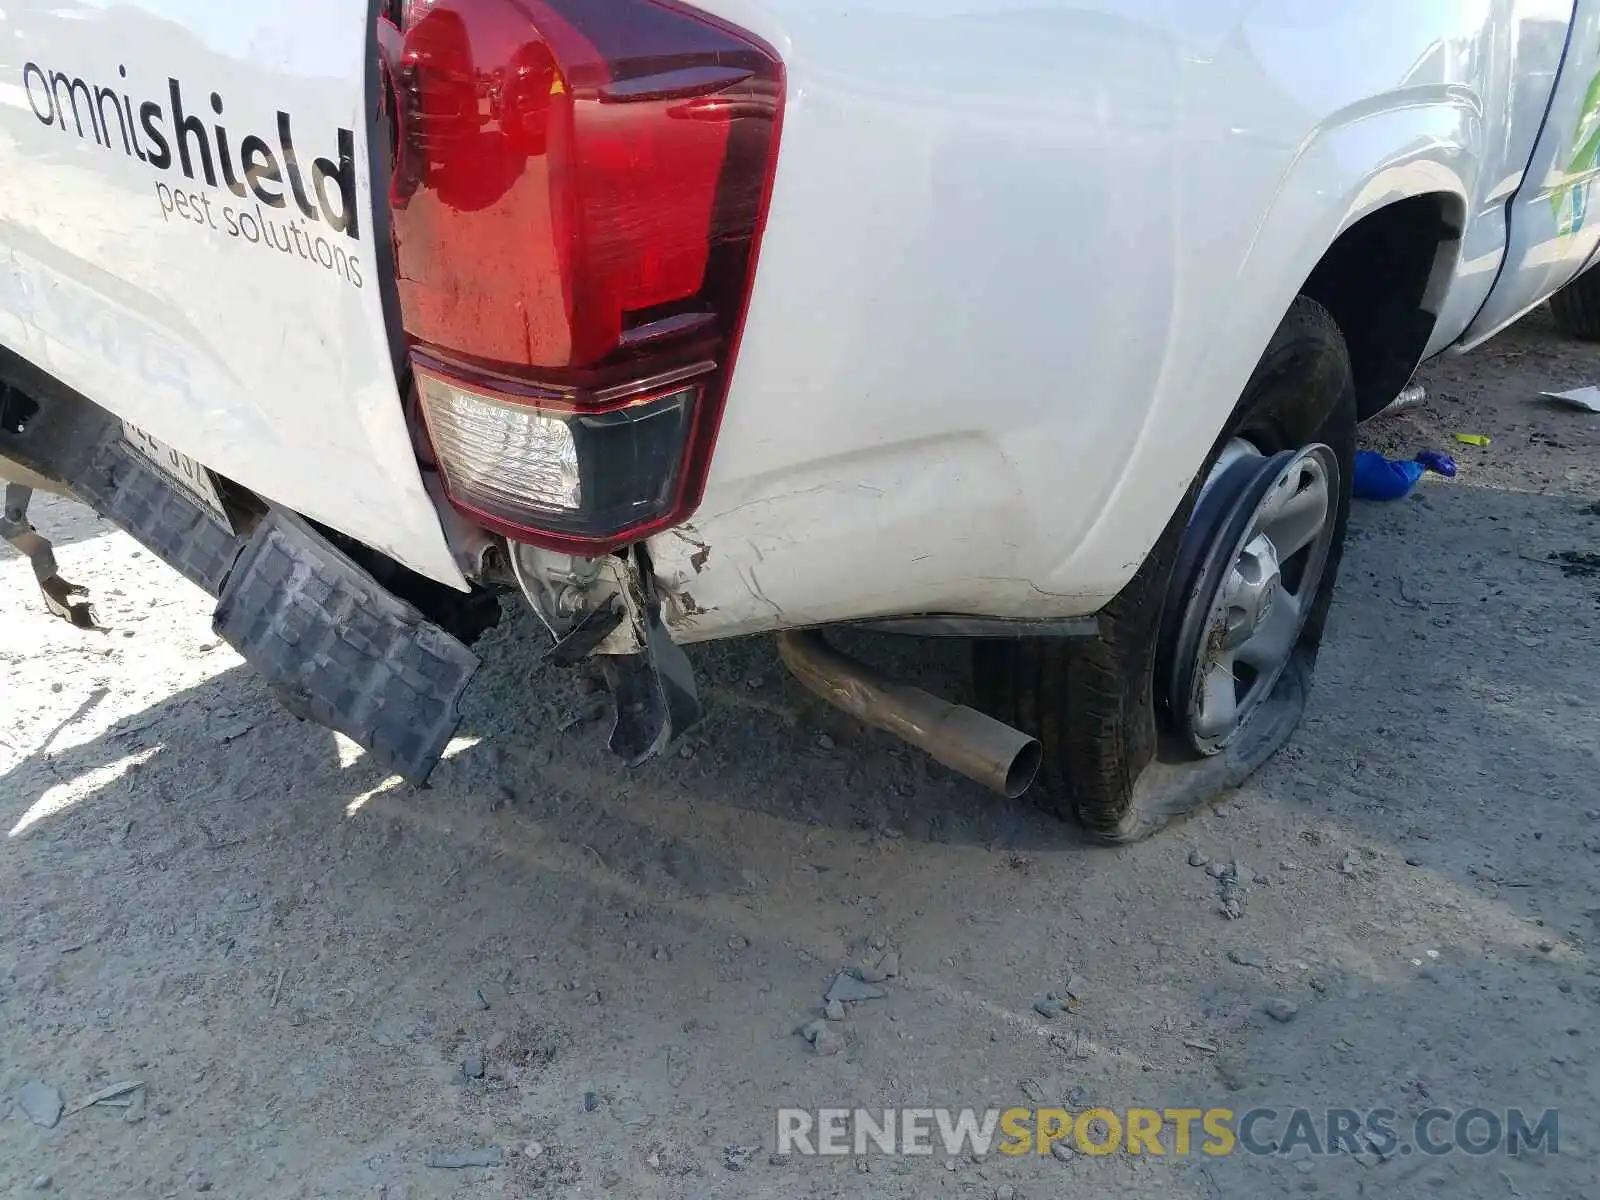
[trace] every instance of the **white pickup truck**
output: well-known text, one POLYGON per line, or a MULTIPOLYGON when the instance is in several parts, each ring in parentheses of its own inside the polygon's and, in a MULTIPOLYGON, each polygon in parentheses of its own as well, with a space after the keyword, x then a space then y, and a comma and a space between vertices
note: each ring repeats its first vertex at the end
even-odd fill
POLYGON ((1600 244, 1600 0, 1038 0, 295 0, 252 6, 202 0, 9 0, 0 11, 0 477, 9 480, 6 536, 32 556, 51 608, 83 624, 93 617, 25 517, 31 487, 80 496, 218 598, 215 626, 297 711, 348 733, 411 779, 424 778, 455 728, 477 636, 520 591, 553 634, 552 662, 602 661, 617 698, 612 745, 633 762, 658 751, 699 714, 687 643, 769 632, 803 684, 992 788, 1038 798, 1108 841, 1139 837, 1241 780, 1287 739, 1303 707, 1346 533, 1355 425, 1385 407, 1425 358, 1472 347, 1551 296, 1571 332, 1600 337, 1600 285, 1584 274, 1600 244), (974 641, 976 709, 894 683, 833 649, 818 630, 844 624, 974 641))

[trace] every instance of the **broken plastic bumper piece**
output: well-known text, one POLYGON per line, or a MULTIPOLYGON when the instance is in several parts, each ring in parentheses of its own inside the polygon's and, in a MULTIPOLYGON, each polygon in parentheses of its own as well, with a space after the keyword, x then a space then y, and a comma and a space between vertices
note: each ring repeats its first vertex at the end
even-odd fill
POLYGON ((461 720, 460 700, 480 661, 467 647, 396 596, 298 517, 275 510, 256 527, 222 588, 213 629, 265 677, 279 699, 293 714, 341 732, 368 750, 375 759, 413 783, 422 783, 434 768, 461 720))
MULTIPOLYGON (((466 645, 392 593, 300 517, 280 510, 270 511, 245 538, 223 527, 140 457, 123 447, 120 425, 87 401, 76 399, 45 410, 16 447, 0 446, 24 465, 56 479, 185 577, 219 598, 213 628, 259 672, 290 711, 344 734, 368 750, 374 760, 414 783, 425 782, 460 722, 460 698, 480 662, 466 645)), ((13 487, 8 498, 6 538, 31 559, 50 607, 77 624, 93 619, 77 588, 57 576, 49 545, 27 525, 25 497, 13 487)))

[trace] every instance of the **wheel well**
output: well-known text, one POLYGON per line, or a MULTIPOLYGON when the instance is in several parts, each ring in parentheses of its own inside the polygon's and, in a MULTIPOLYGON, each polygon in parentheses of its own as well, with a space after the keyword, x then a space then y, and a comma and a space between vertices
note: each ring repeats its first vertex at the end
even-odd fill
POLYGON ((1364 419, 1383 409, 1405 386, 1422 357, 1433 332, 1441 300, 1459 253, 1463 211, 1460 199, 1446 192, 1405 198, 1368 215, 1341 234, 1314 269, 1301 291, 1327 308, 1343 332, 1350 353, 1357 396, 1357 419, 1364 419))

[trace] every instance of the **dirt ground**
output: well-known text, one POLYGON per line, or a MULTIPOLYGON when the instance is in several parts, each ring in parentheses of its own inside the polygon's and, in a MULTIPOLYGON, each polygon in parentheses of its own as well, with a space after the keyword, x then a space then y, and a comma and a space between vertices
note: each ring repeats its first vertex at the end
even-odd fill
MULTIPOLYGON (((1565 345, 1538 315, 1482 351, 1426 370, 1427 404, 1368 427, 1368 443, 1394 451, 1453 450, 1462 472, 1391 505, 1359 504, 1312 710, 1290 747, 1224 805, 1135 848, 1106 851, 1018 803, 1002 802, 820 706, 783 674, 766 640, 695 650, 711 714, 683 753, 631 773, 609 759, 593 705, 570 678, 531 667, 544 640, 522 614, 489 636, 456 751, 424 792, 397 784, 336 737, 290 718, 210 631, 208 599, 82 509, 48 501, 35 509, 70 578, 91 585, 110 632, 85 635, 45 617, 16 555, 0 566, 0 1193, 98 1197, 842 1197, 1355 1197, 1577 1198, 1595 1195, 1600 1075, 1600 656, 1595 647, 1600 539, 1600 417, 1538 402, 1539 389, 1600 381, 1600 350, 1565 345), (777 1107, 1034 1104, 1219 1107, 1560 1108, 1558 1155, 1208 1156, 773 1159, 777 1107), (902 971, 834 1026, 842 1052, 818 1056, 799 1035, 836 971, 894 948, 902 971), (141 1081, 138 1092, 36 1125, 18 1098, 30 1080, 58 1089, 69 1108, 113 1083, 141 1081), (1217 880, 1190 859, 1240 865, 1244 916, 1224 919, 1217 880), (1072 982, 1078 1009, 1046 1021, 1031 1005, 1072 982), (500 1165, 448 1169, 429 1156, 483 1151, 500 1165), (1263 1011, 1277 997, 1299 1006, 1287 1023, 1263 1011), (1492 436, 1485 450, 1453 442, 1457 431, 1492 436)), ((876 639, 863 647, 947 694, 966 688, 962 647, 876 639)))

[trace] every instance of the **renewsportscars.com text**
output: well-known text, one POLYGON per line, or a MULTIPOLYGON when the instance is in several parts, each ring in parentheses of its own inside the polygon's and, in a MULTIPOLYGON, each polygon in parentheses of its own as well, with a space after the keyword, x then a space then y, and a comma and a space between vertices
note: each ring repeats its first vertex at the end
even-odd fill
POLYGON ((774 1146, 778 1153, 806 1156, 927 1155, 1049 1154, 1059 1145, 1084 1155, 1225 1156, 1241 1152, 1257 1157, 1344 1154, 1381 1159, 1406 1156, 1559 1154, 1560 1148, 1559 1110, 1431 1108, 1404 1118, 1394 1109, 1262 1107, 1241 1111, 1223 1108, 1093 1108, 1075 1112, 1060 1108, 962 1109, 936 1108, 778 1110, 774 1146))

